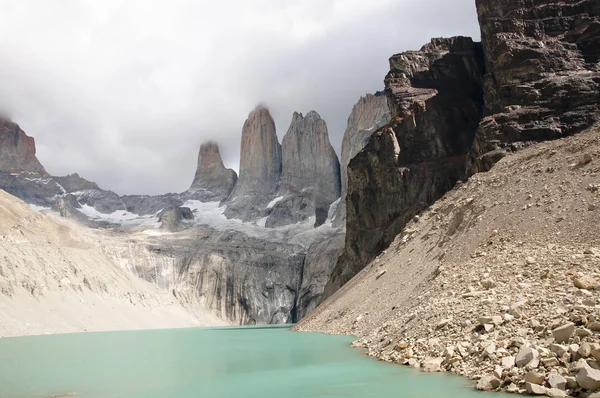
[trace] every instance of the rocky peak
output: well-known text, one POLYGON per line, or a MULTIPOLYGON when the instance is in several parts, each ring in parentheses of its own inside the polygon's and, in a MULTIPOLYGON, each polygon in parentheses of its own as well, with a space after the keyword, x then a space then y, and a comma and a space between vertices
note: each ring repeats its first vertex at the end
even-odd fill
POLYGON ((263 106, 258 106, 249 115, 242 130, 239 179, 229 197, 225 215, 230 218, 239 218, 245 221, 255 220, 260 217, 266 206, 272 199, 277 190, 281 174, 282 162, 282 150, 276 134, 275 124, 268 109, 263 106))
POLYGON ((486 116, 476 134, 470 168, 472 172, 488 170, 498 159, 528 143, 557 138, 583 130, 600 120, 600 43, 600 8, 597 0, 565 1, 548 0, 516 1, 476 0, 486 63, 485 86, 486 116))
POLYGON ((284 194, 305 191, 311 191, 315 202, 317 206, 328 205, 338 199, 340 194, 340 167, 337 155, 329 140, 327 125, 317 112, 311 110, 305 117, 300 113, 295 112, 290 126, 282 141, 282 171, 280 192, 284 194))
POLYGON ((334 227, 344 227, 346 222, 346 200, 348 180, 347 171, 348 165, 351 159, 357 155, 367 144, 371 135, 377 130, 390 121, 391 116, 386 97, 382 91, 375 94, 369 94, 362 96, 354 106, 348 120, 342 143, 341 166, 341 198, 333 222, 334 227))
POLYGON ((221 200, 225 199, 229 195, 236 183, 237 179, 237 174, 231 169, 225 168, 219 150, 218 143, 208 141, 202 144, 199 152, 197 169, 190 191, 196 191, 201 190, 208 191, 213 195, 215 199, 221 200))
POLYGON ((4 118, 0 118, 0 171, 10 173, 28 172, 47 175, 46 171, 37 158, 34 138, 30 137, 21 129, 19 125, 4 118))

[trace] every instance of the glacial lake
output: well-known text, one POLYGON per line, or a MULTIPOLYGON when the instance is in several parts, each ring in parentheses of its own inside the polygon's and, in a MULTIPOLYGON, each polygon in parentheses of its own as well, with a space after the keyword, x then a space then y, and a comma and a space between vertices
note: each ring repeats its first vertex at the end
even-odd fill
MULTIPOLYGON (((472 389, 469 381, 458 377, 437 374, 433 375, 404 367, 380 362, 364 356, 361 350, 348 347, 353 338, 290 331, 287 327, 234 327, 230 328, 188 329, 49 335, 0 339, 0 398, 72 397, 95 398, 309 398, 332 397, 359 398, 462 398, 490 396, 472 389)), ((497 398, 507 397, 502 394, 492 394, 497 398)))

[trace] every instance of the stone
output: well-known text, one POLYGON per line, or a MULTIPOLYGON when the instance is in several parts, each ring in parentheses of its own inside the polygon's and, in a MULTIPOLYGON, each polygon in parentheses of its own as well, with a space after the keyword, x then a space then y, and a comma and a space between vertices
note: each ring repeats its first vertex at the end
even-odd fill
POLYGON ((563 390, 555 388, 549 388, 551 389, 547 389, 546 394, 548 397, 555 398, 559 398, 568 397, 567 393, 563 390))
POLYGON ((550 351, 556 354, 557 354, 558 357, 562 357, 565 354, 569 353, 569 351, 568 347, 563 345, 557 344, 551 344, 549 347, 550 351))
POLYGON ((577 384, 581 387, 593 391, 600 389, 600 371, 592 368, 588 366, 585 366, 577 373, 576 378, 577 384))
POLYGON ((600 322, 598 321, 595 321, 588 323, 587 326, 588 329, 594 332, 600 332, 600 322))
POLYGON ((592 350, 592 346, 587 342, 582 342, 577 352, 582 358, 586 358, 590 357, 592 350))
POLYGON ((212 196, 206 198, 207 200, 218 201, 226 199, 233 189, 237 181, 237 174, 232 169, 228 169, 224 166, 217 143, 210 141, 202 144, 200 148, 198 157, 197 168, 191 187, 188 189, 191 191, 200 191, 198 190, 208 191, 212 196))
POLYGON ((372 134, 381 127, 389 123, 391 116, 386 97, 382 91, 374 94, 368 94, 361 97, 354 106, 347 122, 347 126, 343 137, 340 163, 341 169, 341 198, 333 219, 333 226, 337 228, 346 227, 346 201, 348 185, 348 164, 368 143, 372 134))
POLYGON ((526 260, 526 264, 531 265, 536 264, 536 261, 534 257, 527 257, 526 260))
POLYGON ((593 277, 589 275, 585 275, 583 276, 574 278, 573 281, 574 286, 580 289, 591 290, 593 290, 597 288, 599 284, 597 280, 593 277))
POLYGON ((578 385, 575 377, 573 376, 565 376, 566 384, 567 389, 571 389, 578 388, 578 385))
POLYGON ((553 330, 552 329, 552 334, 555 339, 556 342, 559 343, 568 342, 569 339, 573 334, 575 330, 575 326, 576 325, 571 322, 569 322, 553 330))
POLYGON ((501 380, 498 378, 494 376, 490 375, 486 375, 480 379, 479 380, 476 387, 478 390, 487 391, 493 391, 499 388, 501 384, 501 380))
POLYGON ((184 207, 173 207, 168 209, 163 210, 159 215, 159 222, 161 222, 161 228, 170 231, 178 231, 184 228, 183 220, 191 220, 195 218, 190 208, 184 207))
POLYGON ((536 384, 530 382, 526 382, 525 384, 525 388, 528 393, 534 395, 546 395, 547 390, 546 387, 536 384))
POLYGON ((515 365, 515 357, 513 356, 502 357, 501 363, 503 368, 508 370, 509 369, 513 368, 515 365))
POLYGON ((515 363, 517 367, 525 367, 525 366, 539 357, 539 352, 531 347, 523 346, 519 351, 515 359, 515 363))
POLYGON ((576 335, 580 337, 588 337, 592 335, 592 331, 586 328, 578 328, 576 331, 576 335))
POLYGON ((246 221, 256 220, 262 216, 267 206, 275 197, 281 175, 282 161, 282 150, 276 134, 275 124, 268 109, 263 106, 258 106, 249 115, 242 130, 239 176, 238 180, 228 199, 225 214, 228 218, 237 218, 246 221))
POLYGON ((493 342, 489 344, 484 348, 482 355, 484 358, 489 357, 490 357, 495 354, 496 350, 496 346, 493 342))
POLYGON ((543 384, 545 380, 545 376, 537 372, 531 371, 526 373, 524 378, 525 382, 541 385, 543 384))
POLYGON ((564 377, 557 373, 557 372, 554 371, 549 373, 548 378, 548 383, 551 387, 556 389, 565 390, 567 386, 567 381, 564 377))
POLYGON ((503 323, 503 319, 502 316, 483 316, 478 319, 480 325, 490 324, 499 325, 503 323))
POLYGON ((426 372, 430 373, 437 372, 441 372, 441 365, 443 362, 443 358, 439 357, 437 358, 427 358, 423 363, 423 371, 426 372))
POLYGON ((553 357, 548 357, 550 358, 543 358, 539 361, 543 364, 544 367, 548 368, 556 366, 560 365, 559 364, 559 362, 557 358, 553 357))

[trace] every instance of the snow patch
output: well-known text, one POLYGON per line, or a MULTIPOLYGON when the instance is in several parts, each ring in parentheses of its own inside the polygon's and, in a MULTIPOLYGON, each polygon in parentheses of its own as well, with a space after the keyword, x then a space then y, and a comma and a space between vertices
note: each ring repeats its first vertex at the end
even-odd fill
POLYGON ((269 209, 273 208, 276 204, 284 199, 284 197, 283 196, 279 196, 274 199, 267 205, 267 209, 269 209))
POLYGON ((37 212, 41 212, 46 210, 50 210, 50 208, 49 207, 41 206, 33 204, 28 204, 30 208, 37 212))
POLYGON ((267 216, 268 217, 264 217, 257 221, 256 225, 260 227, 266 227, 266 223, 269 217, 267 216))
POLYGON ((142 216, 123 210, 118 210, 112 213, 108 214, 101 213, 93 207, 86 204, 83 204, 79 210, 90 219, 96 221, 103 221, 115 224, 124 225, 142 225, 154 227, 159 227, 158 217, 158 213, 151 215, 142 216))

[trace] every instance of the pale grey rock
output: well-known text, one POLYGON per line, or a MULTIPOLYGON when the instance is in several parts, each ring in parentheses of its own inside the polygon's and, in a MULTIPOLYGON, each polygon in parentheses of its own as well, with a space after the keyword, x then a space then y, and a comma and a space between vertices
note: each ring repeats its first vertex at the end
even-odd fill
POLYGON ((275 124, 267 108, 263 106, 258 106, 249 115, 242 130, 239 177, 237 182, 227 201, 227 207, 224 214, 229 218, 237 218, 246 221, 257 220, 262 217, 269 202, 275 197, 281 176, 282 158, 281 146, 277 138, 275 124))
POLYGON ((180 230, 184 228, 183 220, 191 220, 195 218, 190 208, 184 207, 174 207, 167 209, 163 210, 159 215, 159 222, 161 222, 161 228, 170 231, 176 231, 180 230))
POLYGON ((534 395, 546 395, 547 389, 547 388, 540 385, 529 382, 525 382, 525 388, 528 393, 534 395))
POLYGON ((549 373, 548 379, 548 383, 551 387, 556 389, 565 390, 567 385, 567 381, 564 377, 557 373, 557 372, 554 371, 549 373))
POLYGON ((439 357, 437 358, 427 358, 423 363, 423 371, 428 373, 441 372, 441 365, 443 362, 443 358, 439 357))
POLYGON ((588 390, 594 391, 600 389, 600 371, 592 368, 588 366, 584 366, 576 375, 576 380, 579 386, 588 390))
POLYGON ((524 378, 525 382, 541 385, 544 383, 545 379, 544 375, 541 374, 537 372, 531 371, 527 373, 526 373, 524 378))
POLYGON ((203 193, 202 190, 206 195, 205 201, 214 200, 220 201, 227 198, 233 189, 237 181, 237 174, 232 169, 228 169, 224 166, 217 143, 210 141, 202 144, 199 151, 196 174, 189 191, 203 193))
POLYGON ((333 226, 337 228, 341 227, 345 227, 346 217, 346 199, 348 183, 348 177, 347 172, 349 161, 366 146, 372 134, 380 128, 389 123, 391 116, 386 97, 383 92, 377 92, 375 95, 369 94, 362 96, 354 106, 347 122, 347 127, 343 137, 341 157, 341 200, 333 220, 333 226))
POLYGON ((524 367, 531 362, 535 360, 539 357, 539 352, 531 347, 523 346, 519 351, 515 359, 516 367, 524 367))
POLYGON ((492 375, 487 375, 479 379, 479 380, 476 387, 478 390, 487 391, 493 391, 500 387, 501 383, 501 381, 496 377, 492 375))
POLYGON ((552 329, 553 338, 554 336, 556 342, 559 343, 568 342, 569 339, 573 334, 575 330, 575 326, 573 323, 569 322, 569 323, 563 325, 553 330, 552 329))

